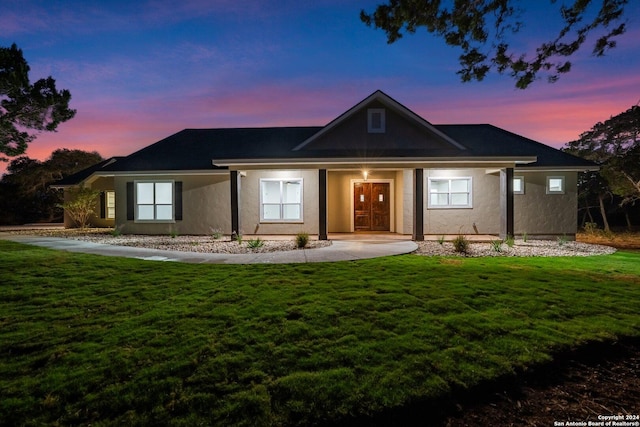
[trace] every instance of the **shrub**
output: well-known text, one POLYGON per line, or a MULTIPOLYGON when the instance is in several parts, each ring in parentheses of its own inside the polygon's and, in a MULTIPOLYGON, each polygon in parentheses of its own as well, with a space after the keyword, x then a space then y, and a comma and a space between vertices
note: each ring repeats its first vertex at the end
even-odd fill
POLYGON ((261 247, 264 245, 264 241, 259 238, 255 238, 257 239, 251 239, 247 241, 247 246, 252 249, 256 249, 261 247))
POLYGON ((566 235, 564 235, 559 237, 558 236, 557 241, 559 246, 564 246, 568 241, 566 235))
POLYGON ((234 230, 231 235, 231 239, 232 241, 236 241, 239 244, 241 244, 243 239, 241 234, 237 233, 234 230))
POLYGON ((461 234, 460 234, 454 238, 452 242, 454 246, 455 251, 459 253, 465 254, 468 253, 469 247, 469 242, 465 236, 461 234))
POLYGON ((223 235, 223 231, 217 228, 215 229, 211 228, 212 236, 214 240, 219 240, 223 235))
POLYGON ((490 242, 492 249, 496 252, 502 252, 502 246, 501 248, 503 241, 501 240, 494 240, 490 242))
POLYGON ((514 246, 515 242, 514 236, 508 234, 505 240, 505 244, 510 248, 511 248, 514 246))
POLYGON ((101 191, 91 189, 86 187, 81 187, 79 188, 69 190, 70 200, 59 205, 58 206, 63 208, 76 224, 78 226, 83 229, 89 225, 89 219, 94 213, 97 198, 101 191))
POLYGON ((124 227, 124 225, 119 225, 121 226, 116 227, 111 231, 111 235, 114 237, 117 237, 121 235, 122 234, 122 230, 124 227))
POLYGON ((297 248, 305 248, 307 245, 309 241, 309 234, 305 232, 300 232, 296 234, 295 240, 297 248))
POLYGON ((522 235, 522 239, 525 244, 528 240, 528 235, 525 231, 522 235))
POLYGON ((585 223, 583 228, 585 233, 591 235, 599 233, 600 231, 597 223, 593 222, 588 222, 586 223, 585 223))
POLYGON ((441 245, 443 245, 443 244, 445 240, 445 236, 443 235, 442 235, 437 238, 437 242, 441 245))

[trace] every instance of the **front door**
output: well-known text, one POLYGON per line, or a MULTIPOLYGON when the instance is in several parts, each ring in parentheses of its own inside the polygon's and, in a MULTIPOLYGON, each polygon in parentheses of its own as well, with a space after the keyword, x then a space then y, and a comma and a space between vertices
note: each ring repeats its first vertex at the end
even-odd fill
POLYGON ((390 231, 390 183, 361 182, 354 184, 354 231, 390 231))

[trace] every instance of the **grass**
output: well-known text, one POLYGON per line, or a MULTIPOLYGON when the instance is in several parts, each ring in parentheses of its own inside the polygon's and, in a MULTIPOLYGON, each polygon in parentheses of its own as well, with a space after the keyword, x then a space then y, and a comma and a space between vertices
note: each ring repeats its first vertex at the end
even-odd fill
POLYGON ((163 263, 70 253, 0 241, 0 395, 0 418, 6 425, 73 424, 114 425, 277 425, 331 423, 445 395, 551 360, 554 354, 588 342, 640 336, 637 302, 640 297, 640 253, 619 252, 613 255, 584 258, 444 258, 407 255, 354 262, 320 264, 228 266, 163 263))

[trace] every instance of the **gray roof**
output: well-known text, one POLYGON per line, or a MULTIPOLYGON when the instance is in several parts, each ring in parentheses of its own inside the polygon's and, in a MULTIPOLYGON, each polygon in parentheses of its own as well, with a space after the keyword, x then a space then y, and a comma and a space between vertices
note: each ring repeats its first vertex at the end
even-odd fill
POLYGON ((537 162, 525 166, 530 167, 594 167, 593 163, 532 140, 488 124, 472 125, 433 125, 439 130, 464 146, 466 150, 452 148, 447 150, 419 149, 367 150, 345 148, 341 150, 292 150, 299 144, 320 131, 323 127, 226 128, 220 129, 186 129, 99 169, 105 171, 176 171, 226 169, 212 165, 216 159, 276 159, 323 158, 371 158, 390 157, 395 158, 438 157, 448 158, 465 157, 512 157, 537 156, 537 162))

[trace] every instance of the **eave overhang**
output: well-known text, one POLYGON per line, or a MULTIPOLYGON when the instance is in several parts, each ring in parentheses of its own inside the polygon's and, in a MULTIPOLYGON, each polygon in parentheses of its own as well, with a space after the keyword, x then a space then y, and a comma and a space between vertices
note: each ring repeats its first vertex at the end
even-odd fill
POLYGON ((516 165, 533 163, 537 161, 536 156, 523 156, 521 157, 459 157, 453 158, 431 157, 421 157, 403 158, 393 157, 363 158, 356 157, 346 158, 307 158, 285 159, 216 159, 212 160, 213 165, 219 167, 226 167, 230 169, 289 168, 295 167, 309 169, 333 167, 350 167, 359 168, 363 166, 391 168, 413 168, 440 167, 444 166, 448 168, 459 167, 480 167, 484 168, 497 167, 512 167, 516 165))

